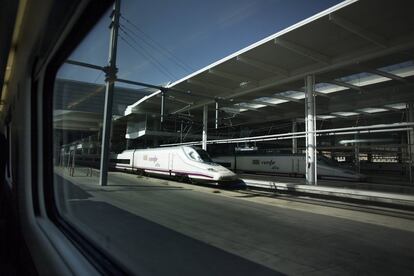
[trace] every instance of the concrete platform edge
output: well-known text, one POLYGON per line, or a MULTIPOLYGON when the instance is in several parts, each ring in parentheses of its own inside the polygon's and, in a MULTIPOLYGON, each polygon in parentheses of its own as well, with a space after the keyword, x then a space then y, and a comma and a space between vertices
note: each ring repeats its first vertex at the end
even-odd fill
POLYGON ((320 186, 301 185, 290 183, 280 183, 271 181, 267 181, 244 178, 242 179, 248 187, 267 189, 278 191, 302 193, 312 195, 327 196, 339 198, 344 198, 360 200, 371 202, 390 204, 414 208, 414 196, 394 193, 380 192, 370 191, 355 189, 320 186))

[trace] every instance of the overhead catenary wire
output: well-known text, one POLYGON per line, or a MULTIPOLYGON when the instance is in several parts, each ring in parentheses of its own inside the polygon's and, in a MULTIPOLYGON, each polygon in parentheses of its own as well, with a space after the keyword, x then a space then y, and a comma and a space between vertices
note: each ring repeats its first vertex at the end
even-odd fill
POLYGON ((102 75, 104 71, 100 71, 95 80, 94 79, 94 83, 97 83, 98 80, 102 75))
MULTIPOLYGON (((306 135, 298 135, 296 136, 289 136, 269 138, 245 140, 241 140, 225 139, 218 141, 212 142, 207 140, 207 144, 233 144, 247 142, 267 142, 281 140, 299 139, 306 138, 306 135)), ((322 136, 336 136, 354 134, 380 133, 392 132, 396 132, 410 130, 413 128, 396 128, 394 129, 389 129, 371 130, 351 131, 347 132, 331 133, 320 133, 315 135, 319 137, 322 136)), ((200 140, 195 142, 177 143, 173 144, 169 144, 159 145, 162 147, 168 146, 191 145, 201 145, 202 143, 200 140)))
POLYGON ((122 33, 123 33, 131 39, 134 43, 135 44, 133 44, 120 34, 119 35, 122 41, 123 41, 137 53, 140 55, 142 55, 148 59, 154 66, 166 76, 173 79, 177 79, 177 77, 172 73, 164 66, 144 48, 141 46, 139 42, 138 42, 126 32, 121 28, 120 29, 122 33), (142 50, 138 50, 137 47, 140 49, 142 50))
POLYGON ((123 40, 124 41, 131 47, 140 54, 146 56, 157 68, 165 73, 169 76, 169 78, 177 79, 177 76, 176 76, 171 72, 154 56, 147 50, 133 37, 122 27, 120 25, 120 31, 125 34, 125 36, 129 37, 127 38, 122 36, 123 40), (132 43, 138 47, 141 51, 131 45, 132 43), (129 38, 130 41, 128 41, 128 38, 129 38))
MULTIPOLYGON (((159 43, 156 41, 139 27, 135 24, 126 18, 125 16, 121 15, 121 19, 123 20, 143 35, 142 39, 145 43, 145 39, 149 41, 154 45, 150 47, 156 48, 155 47, 162 51, 165 56, 170 57, 171 61, 173 62, 187 72, 190 73, 194 71, 194 68, 193 68, 186 63, 175 55, 168 49, 164 47, 159 43)), ((138 37, 141 37, 126 26, 123 26, 128 29, 129 29, 131 33, 132 33, 138 37)), ((146 42, 148 45, 151 43, 147 42, 146 42)))
POLYGON ((159 45, 157 50, 157 48, 156 48, 143 37, 139 35, 135 32, 126 26, 127 25, 120 24, 124 31, 126 31, 130 34, 135 36, 135 37, 141 41, 148 47, 152 50, 157 51, 155 52, 160 53, 168 58, 176 65, 181 69, 185 71, 183 72, 190 73, 194 71, 195 70, 188 69, 180 63, 179 63, 174 59, 171 58, 171 56, 166 55, 162 48, 159 48, 160 47, 159 45))
MULTIPOLYGON (((393 124, 385 124, 365 126, 353 127, 349 127, 333 129, 318 130, 312 131, 308 131, 310 133, 314 133, 318 136, 344 135, 360 133, 373 133, 395 131, 403 131, 400 129, 412 128, 414 127, 414 123, 395 123, 393 124)), ((299 138, 306 138, 307 131, 298 132, 278 134, 258 136, 240 138, 236 138, 215 140, 211 140, 207 141, 208 144, 239 143, 241 142, 266 141, 299 138)), ((199 141, 182 144, 174 144, 160 145, 163 146, 188 145, 197 145, 202 142, 199 141)))

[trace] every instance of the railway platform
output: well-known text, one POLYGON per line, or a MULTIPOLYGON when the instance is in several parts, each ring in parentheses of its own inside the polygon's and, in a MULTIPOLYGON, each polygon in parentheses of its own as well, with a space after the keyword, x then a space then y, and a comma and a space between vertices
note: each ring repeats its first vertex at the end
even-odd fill
POLYGON ((119 172, 109 172, 108 186, 100 186, 96 171, 87 175, 86 169, 77 167, 73 175, 67 169, 55 168, 55 190, 60 210, 67 219, 96 243, 102 245, 105 250, 109 250, 134 269, 143 269, 139 264, 145 263, 145 269, 163 276, 171 271, 184 271, 200 275, 215 275, 219 271, 225 271, 229 275, 358 275, 368 271, 373 275, 411 275, 414 268, 412 244, 414 240, 414 213, 410 211, 345 203, 332 204, 311 198, 277 195, 267 192, 218 189, 212 186, 197 185, 119 172), (159 266, 159 259, 167 260, 168 266, 159 266), (197 273, 197 268, 204 264, 205 273, 197 273), (212 265, 205 266, 207 256, 212 265), (150 253, 156 253, 159 258, 153 258, 150 253), (181 247, 174 246, 179 241, 181 247))
POLYGON ((270 190, 277 192, 299 193, 303 195, 323 197, 329 197, 335 199, 357 200, 375 204, 380 204, 393 205, 404 208, 414 209, 414 187, 389 184, 382 184, 358 182, 349 182, 334 180, 319 180, 317 185, 306 185, 303 178, 299 178, 265 175, 239 174, 239 177, 245 182, 248 187, 270 190))

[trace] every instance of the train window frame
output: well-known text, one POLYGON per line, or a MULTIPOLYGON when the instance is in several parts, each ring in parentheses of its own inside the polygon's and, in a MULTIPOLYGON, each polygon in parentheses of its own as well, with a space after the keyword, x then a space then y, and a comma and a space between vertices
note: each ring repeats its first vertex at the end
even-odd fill
POLYGON ((10 190, 11 189, 13 185, 13 181, 12 183, 13 178, 12 157, 12 138, 11 140, 12 134, 11 136, 12 130, 12 125, 11 127, 12 122, 10 116, 9 116, 6 121, 5 126, 5 133, 7 144, 8 151, 7 156, 5 172, 5 182, 8 186, 10 190))
MULTIPOLYGON (((42 109, 38 110, 42 122, 41 126, 42 136, 42 144, 43 152, 35 151, 31 153, 37 155, 42 154, 43 164, 38 164, 38 171, 42 172, 43 180, 41 193, 43 197, 46 215, 58 228, 90 263, 100 274, 123 275, 127 275, 126 269, 104 253, 92 242, 60 215, 57 207, 54 188, 53 165, 53 107, 54 85, 57 73, 60 67, 72 52, 83 40, 112 5, 114 1, 110 0, 99 1, 97 0, 90 0, 84 7, 80 15, 70 28, 51 57, 42 67, 44 67, 44 75, 39 77, 34 73, 32 83, 40 83, 41 92, 38 96, 42 102, 42 109)), ((36 186, 41 183, 35 183, 36 186)))

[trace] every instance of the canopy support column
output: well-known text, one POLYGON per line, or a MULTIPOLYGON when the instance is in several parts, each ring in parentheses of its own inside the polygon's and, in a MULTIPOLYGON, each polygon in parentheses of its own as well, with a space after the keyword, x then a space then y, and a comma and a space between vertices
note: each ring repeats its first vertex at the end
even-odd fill
POLYGON ((203 150, 207 150, 207 132, 208 114, 208 105, 204 105, 203 108, 203 125, 202 142, 202 148, 203 150))
POLYGON ((112 17, 111 28, 110 46, 109 59, 109 65, 105 69, 106 76, 105 83, 106 81, 105 100, 104 108, 103 129, 102 145, 101 154, 100 171, 99 182, 102 187, 107 185, 108 166, 109 161, 111 132, 112 116, 113 95, 114 89, 114 84, 117 78, 116 73, 117 73, 116 62, 117 46, 118 34, 120 11, 120 0, 116 0, 114 4, 114 8, 112 17))
MULTIPOLYGON (((414 130, 412 129, 410 130, 409 130, 407 134, 408 154, 408 161, 409 167, 408 165, 408 170, 410 181, 410 183, 413 183, 413 178, 412 169, 413 165, 414 149, 414 130)), ((411 123, 414 122, 414 103, 412 102, 411 102, 407 104, 407 121, 411 123)))
POLYGON ((216 98, 215 105, 215 129, 218 129, 219 121, 219 104, 217 99, 216 98))
POLYGON ((314 75, 308 75, 305 79, 306 92, 305 111, 306 119, 305 117, 306 125, 306 174, 306 184, 313 185, 317 185, 317 174, 316 141, 316 132, 315 134, 316 126, 316 120, 314 88, 314 75))
POLYGON ((161 130, 164 122, 165 108, 165 92, 163 89, 161 92, 161 105, 160 116, 161 130))
MULTIPOLYGON (((292 141, 292 154, 296 154, 297 152, 297 138, 293 138, 292 141)), ((295 133, 297 130, 297 122, 298 121, 294 120, 292 122, 292 133, 295 133)))

